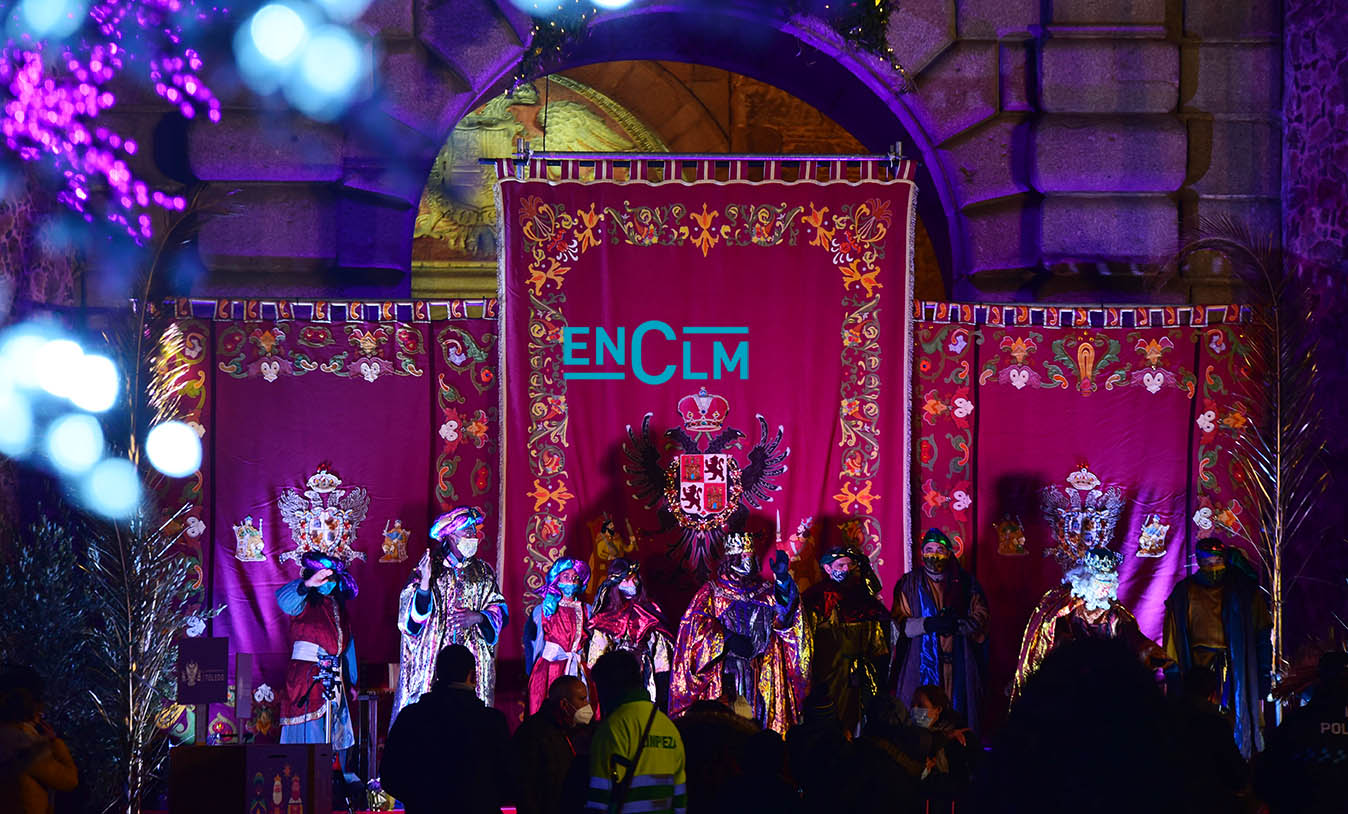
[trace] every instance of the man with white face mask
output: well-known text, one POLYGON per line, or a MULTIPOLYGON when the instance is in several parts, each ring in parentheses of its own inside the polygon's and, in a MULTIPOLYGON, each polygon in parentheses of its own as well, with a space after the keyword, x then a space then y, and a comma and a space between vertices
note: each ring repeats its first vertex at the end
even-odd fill
POLYGON ((1119 567, 1123 556, 1105 547, 1095 547, 1086 552, 1078 563, 1066 572, 1062 585, 1047 592, 1036 606, 1026 627, 1012 688, 1012 704, 1016 700, 1024 683, 1051 651, 1070 641, 1092 638, 1120 638, 1136 651, 1143 662, 1154 669, 1169 663, 1163 650, 1142 634, 1133 615, 1118 601, 1119 567))
POLYGON ((431 543, 399 597, 398 629, 402 635, 399 681, 393 711, 394 716, 431 687, 437 653, 448 644, 462 644, 472 652, 476 661, 476 694, 487 706, 493 704, 495 681, 495 648, 508 617, 506 602, 498 587, 493 568, 476 556, 481 539, 482 513, 474 507, 460 507, 440 516, 430 528, 431 543))
POLYGON ((539 711, 525 718, 512 737, 511 760, 515 793, 514 801, 519 814, 554 814, 579 808, 583 805, 588 781, 588 755, 594 712, 587 685, 577 676, 562 675, 549 686, 546 699, 539 711))

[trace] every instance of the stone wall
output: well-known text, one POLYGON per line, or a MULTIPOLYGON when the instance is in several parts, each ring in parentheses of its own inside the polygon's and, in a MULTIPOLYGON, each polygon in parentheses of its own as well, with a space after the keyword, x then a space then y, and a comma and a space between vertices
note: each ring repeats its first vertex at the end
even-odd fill
POLYGON ((1312 533, 1297 544, 1312 578, 1289 592, 1289 623, 1296 633, 1323 636, 1325 609, 1335 609, 1341 619, 1348 619, 1348 602, 1343 593, 1344 578, 1348 576, 1348 546, 1344 541, 1344 529, 1348 527, 1348 505, 1339 498, 1348 479, 1348 438, 1336 430, 1348 423, 1348 373, 1343 360, 1348 357, 1348 289, 1344 288, 1348 265, 1348 5, 1338 0, 1288 0, 1285 10, 1284 96, 1285 140, 1282 152, 1283 247, 1299 284, 1312 291, 1321 357, 1317 405, 1325 412, 1331 497, 1311 521, 1312 533))
MULTIPOLYGON (((900 96, 895 75, 877 59, 855 51, 819 21, 784 19, 775 3, 657 5, 599 19, 564 68, 613 59, 666 59, 715 65, 777 85, 835 120, 869 151, 882 151, 897 139, 924 167, 922 213, 953 298, 1077 300, 1226 298, 1231 292, 1199 273, 1156 295, 1152 272, 1175 249, 1182 226, 1203 214, 1229 213, 1274 230, 1278 219, 1281 84, 1280 9, 1276 0, 1054 0, 903 0, 893 17, 888 40, 916 80, 916 92, 900 96)), ((410 239, 419 194, 436 151, 459 116, 506 85, 528 35, 528 22, 507 0, 376 0, 359 23, 378 38, 384 93, 342 131, 263 111, 248 97, 228 98, 222 125, 192 124, 181 145, 192 175, 231 195, 231 216, 208 218, 198 237, 202 272, 182 282, 192 293, 213 295, 406 296, 409 292, 410 239)))
MULTIPOLYGON (((1183 225, 1194 224, 1199 216, 1228 212, 1274 232, 1278 219, 1279 18, 1277 0, 1233 4, 1210 0, 1181 4, 1157 0, 1058 0, 1052 3, 906 0, 895 15, 889 40, 911 65, 966 226, 969 257, 957 274, 956 298, 1073 299, 1095 300, 1152 295, 1155 264, 1175 251, 1183 225)), ((1225 284, 1197 276, 1169 289, 1163 298, 1200 299, 1230 296, 1225 284)))

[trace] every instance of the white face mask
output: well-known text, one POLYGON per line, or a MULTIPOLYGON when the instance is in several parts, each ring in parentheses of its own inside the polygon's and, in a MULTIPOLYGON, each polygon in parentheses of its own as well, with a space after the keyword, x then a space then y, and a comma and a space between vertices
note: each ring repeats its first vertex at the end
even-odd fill
POLYGON ((480 541, 475 538, 464 538, 457 541, 456 548, 460 556, 464 559, 472 558, 477 552, 480 541))
POLYGON ((932 710, 924 707, 914 707, 911 711, 911 716, 914 723, 918 726, 924 728, 930 728, 934 722, 935 718, 932 710))
POLYGON ((588 703, 575 711, 573 718, 576 725, 580 726, 584 726, 590 723, 594 717, 594 711, 591 705, 588 703))
POLYGON ((633 583, 627 582, 619 583, 618 590, 623 596, 630 597, 634 596, 637 591, 637 586, 633 583))

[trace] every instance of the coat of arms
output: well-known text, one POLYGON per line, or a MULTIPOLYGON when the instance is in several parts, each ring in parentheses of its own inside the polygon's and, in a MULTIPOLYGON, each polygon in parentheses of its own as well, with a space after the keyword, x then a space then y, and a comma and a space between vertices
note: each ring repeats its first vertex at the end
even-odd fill
POLYGON ((672 549, 699 574, 707 572, 710 556, 729 530, 743 530, 750 508, 760 509, 780 487, 775 480, 785 472, 789 447, 780 448, 784 431, 779 425, 774 435, 761 414, 756 416, 760 429, 759 441, 748 451, 744 467, 732 452, 742 448, 743 431, 724 426, 730 408, 727 400, 702 388, 697 394, 686 396, 677 405, 683 426, 666 431, 669 442, 662 453, 650 436, 651 412, 644 416, 639 437, 628 424, 628 442, 623 445, 624 470, 630 477, 626 484, 635 488, 635 496, 648 509, 659 509, 662 532, 678 526, 683 533, 672 549), (667 463, 660 463, 664 452, 676 452, 667 463))
POLYGON ((357 529, 366 516, 370 499, 364 488, 341 489, 342 480, 324 466, 306 481, 307 488, 302 495, 294 488, 283 491, 278 501, 282 517, 290 527, 297 548, 281 555, 281 561, 289 560, 298 563, 304 553, 317 552, 348 562, 354 559, 365 559, 365 554, 350 547, 355 540, 357 529))
POLYGON ((1123 505, 1123 489, 1117 485, 1101 489, 1102 481, 1084 465, 1065 478, 1067 488, 1048 486, 1041 490, 1042 511, 1057 545, 1044 554, 1054 556, 1065 569, 1076 564, 1086 552, 1095 547, 1109 547, 1112 541, 1116 524, 1123 505))

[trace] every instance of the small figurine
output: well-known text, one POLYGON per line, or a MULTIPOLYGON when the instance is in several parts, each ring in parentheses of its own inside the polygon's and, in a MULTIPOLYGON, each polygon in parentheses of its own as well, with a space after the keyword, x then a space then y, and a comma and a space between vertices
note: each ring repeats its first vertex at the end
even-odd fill
POLYGON ((1170 525, 1160 523, 1159 515, 1151 514, 1143 526, 1139 535, 1137 557, 1154 558, 1165 556, 1166 551, 1166 541, 1170 525))
POLYGON ((386 563, 396 563, 405 561, 407 557, 407 542, 409 535, 403 527, 400 519, 396 519, 387 523, 383 531, 382 555, 379 561, 386 563))
POLYGON ((998 537, 998 546, 997 553, 1002 556, 1022 556, 1027 554, 1026 539, 1023 525, 1017 517, 1008 514, 995 525, 998 537))
POLYGON ((242 522, 234 525, 233 529, 236 540, 236 547, 235 558, 243 562, 261 562, 266 560, 264 551, 265 545, 260 518, 255 528, 253 516, 247 515, 242 522))

